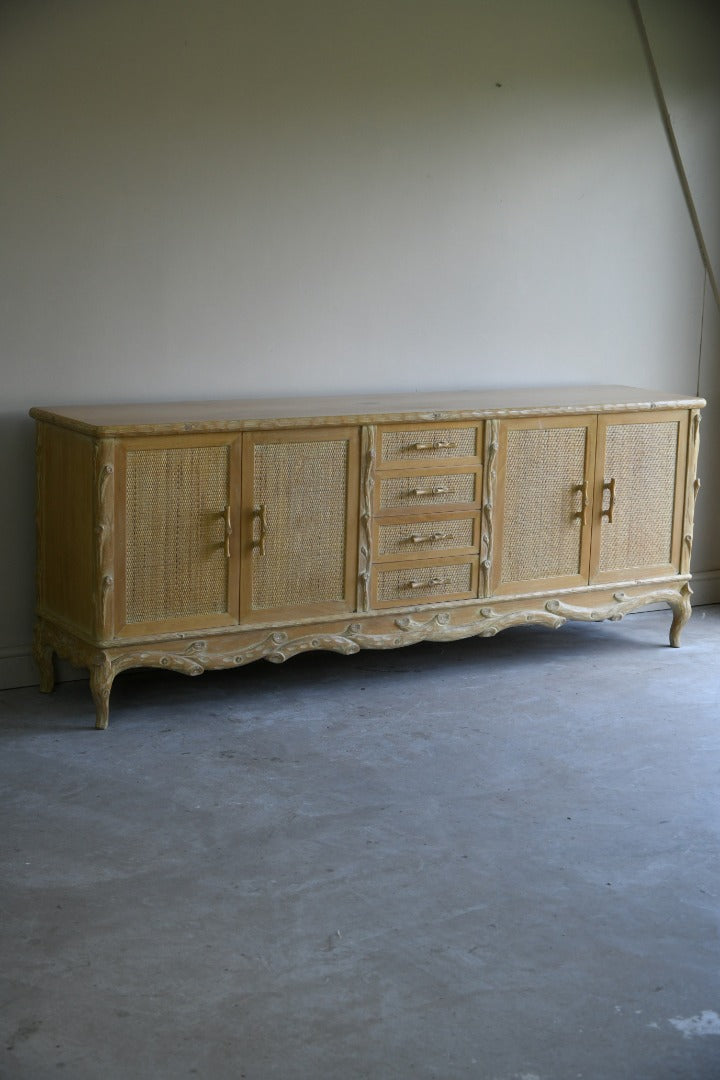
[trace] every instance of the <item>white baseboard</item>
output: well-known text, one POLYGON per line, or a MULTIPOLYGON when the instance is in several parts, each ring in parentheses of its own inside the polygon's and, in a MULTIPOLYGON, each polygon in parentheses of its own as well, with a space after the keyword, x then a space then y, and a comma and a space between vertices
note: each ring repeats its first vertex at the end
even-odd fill
MULTIPOLYGON (((39 678, 32 652, 31 645, 5 648, 0 648, 0 690, 18 688, 28 686, 38 686, 39 678)), ((62 682, 89 678, 86 670, 76 668, 64 661, 55 661, 56 681, 62 682)))
POLYGON ((38 684, 38 676, 36 667, 29 647, 25 648, 19 646, 15 648, 0 649, 0 689, 7 689, 38 684))
MULTIPOLYGON (((0 648, 0 690, 38 685, 39 679, 30 645, 23 646, 0 648)), ((692 606, 720 604, 720 570, 695 573, 692 579, 692 606)), ((76 668, 64 661, 56 661, 56 678, 58 682, 86 679, 88 675, 86 670, 76 668)))
POLYGON ((693 606, 700 606, 720 603, 720 570, 693 573, 691 586, 693 591, 692 602, 693 606))

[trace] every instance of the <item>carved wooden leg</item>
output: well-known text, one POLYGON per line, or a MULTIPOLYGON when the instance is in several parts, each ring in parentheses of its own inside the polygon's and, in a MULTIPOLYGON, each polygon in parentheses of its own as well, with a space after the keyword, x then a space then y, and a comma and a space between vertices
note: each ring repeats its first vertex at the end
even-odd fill
POLYGON ((54 650, 52 646, 45 641, 40 627, 36 627, 33 644, 33 655, 39 671, 40 680, 39 688, 42 693, 50 693, 54 688, 55 680, 54 661, 53 663, 54 650))
POLYGON ((676 603, 671 604, 673 612, 673 618, 670 631, 670 645, 675 648, 680 647, 680 635, 683 628, 691 616, 691 605, 690 601, 691 591, 690 587, 686 585, 679 595, 676 603))
POLYGON ((103 730, 107 728, 109 717, 109 698, 114 676, 113 666, 109 660, 103 660, 90 668, 90 688, 96 711, 96 729, 103 730))

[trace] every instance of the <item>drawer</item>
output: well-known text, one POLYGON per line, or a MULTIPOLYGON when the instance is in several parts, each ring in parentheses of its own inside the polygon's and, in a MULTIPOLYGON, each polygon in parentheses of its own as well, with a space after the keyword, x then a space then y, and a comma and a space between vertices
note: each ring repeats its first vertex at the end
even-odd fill
POLYGON ((431 506, 475 506, 479 504, 481 492, 480 473, 475 470, 427 474, 378 474, 375 488, 376 498, 376 512, 413 510, 431 506))
POLYGON ((383 560, 414 559, 426 559, 429 553, 445 552, 459 554, 476 553, 479 549, 479 515, 475 513, 456 516, 410 519, 402 518, 382 519, 374 524, 374 558, 383 560))
POLYGON ((372 604, 377 608, 470 599, 478 595, 478 557, 470 557, 465 559, 438 560, 420 563, 379 565, 373 568, 372 583, 372 604))
POLYGON ((482 449, 482 424, 421 424, 410 427, 382 426, 378 428, 378 440, 379 444, 378 467, 388 464, 396 465, 402 462, 420 463, 446 459, 460 459, 479 462, 482 449))

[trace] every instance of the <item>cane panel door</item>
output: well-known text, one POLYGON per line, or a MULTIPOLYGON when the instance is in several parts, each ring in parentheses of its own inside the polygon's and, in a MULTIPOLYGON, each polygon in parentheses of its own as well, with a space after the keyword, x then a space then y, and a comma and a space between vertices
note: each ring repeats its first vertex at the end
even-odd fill
POLYGON ((244 621, 298 617, 354 611, 356 603, 357 549, 357 522, 359 491, 359 428, 245 433, 243 451, 243 545, 241 589, 241 614, 244 621))
POLYGON ((594 417, 511 419, 499 425, 496 520, 491 592, 495 595, 533 592, 585 584, 589 576, 592 499, 592 476, 595 452, 596 421, 594 417))
POLYGON ((591 581, 598 583, 679 574, 682 537, 682 520, 687 452, 688 412, 677 410, 652 415, 647 413, 600 417, 598 421, 597 467, 594 497, 595 505, 591 581))
POLYGON ((193 627, 227 626, 238 622, 239 549, 233 541, 239 527, 238 502, 240 458, 240 440, 230 435, 132 438, 121 440, 117 451, 116 516, 118 527, 116 550, 117 567, 115 589, 117 628, 124 635, 156 633, 193 627))

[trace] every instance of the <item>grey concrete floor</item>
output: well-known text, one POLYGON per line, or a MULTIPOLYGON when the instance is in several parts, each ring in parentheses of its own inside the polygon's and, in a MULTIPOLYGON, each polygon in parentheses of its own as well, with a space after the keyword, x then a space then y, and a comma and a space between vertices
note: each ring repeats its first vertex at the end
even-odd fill
POLYGON ((344 657, 316 653, 278 667, 262 664, 192 680, 165 672, 126 674, 114 684, 109 731, 96 733, 86 682, 64 683, 48 698, 31 688, 0 693, 3 867, 0 936, 0 1076, 12 1080, 202 1077, 211 1080, 454 1080, 713 1080, 720 1077, 720 806, 720 608, 700 608, 685 630, 682 650, 666 647, 670 612, 647 612, 614 624, 511 630, 495 638, 344 657))

